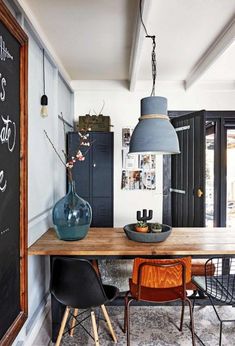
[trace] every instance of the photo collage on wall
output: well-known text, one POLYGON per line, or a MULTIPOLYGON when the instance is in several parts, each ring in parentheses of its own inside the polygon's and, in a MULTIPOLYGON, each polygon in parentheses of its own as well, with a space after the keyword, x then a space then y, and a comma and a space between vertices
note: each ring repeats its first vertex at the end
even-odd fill
POLYGON ((122 173, 121 188, 125 190, 156 190, 156 155, 129 155, 129 145, 131 136, 133 129, 127 127, 122 129, 122 173))

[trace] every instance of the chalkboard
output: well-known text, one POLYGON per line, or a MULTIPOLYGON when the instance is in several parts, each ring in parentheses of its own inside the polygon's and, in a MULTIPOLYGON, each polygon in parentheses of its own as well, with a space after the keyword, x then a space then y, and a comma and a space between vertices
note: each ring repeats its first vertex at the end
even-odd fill
POLYGON ((27 317, 27 282, 26 278, 27 270, 26 244, 27 232, 27 118, 27 37, 26 35, 1 0, 0 1, 0 345, 11 345, 13 340, 16 336, 27 317))

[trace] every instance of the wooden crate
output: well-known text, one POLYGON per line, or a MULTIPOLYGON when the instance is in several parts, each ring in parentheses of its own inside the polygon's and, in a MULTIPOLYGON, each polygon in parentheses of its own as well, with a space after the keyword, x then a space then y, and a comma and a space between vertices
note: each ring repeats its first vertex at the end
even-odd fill
POLYGON ((101 115, 101 114, 97 116, 95 115, 88 115, 88 114, 84 116, 79 116, 79 121, 77 121, 74 123, 74 127, 75 131, 81 130, 83 129, 87 130, 89 128, 92 130, 90 131, 105 132, 109 132, 110 130, 111 125, 110 122, 110 116, 105 116, 101 115))

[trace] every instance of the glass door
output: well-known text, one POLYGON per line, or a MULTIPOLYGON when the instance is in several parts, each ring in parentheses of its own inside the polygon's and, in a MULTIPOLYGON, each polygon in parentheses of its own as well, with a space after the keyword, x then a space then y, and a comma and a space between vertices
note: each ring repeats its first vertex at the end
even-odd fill
POLYGON ((233 128, 229 129, 229 127, 226 132, 227 132, 226 142, 227 170, 227 193, 226 214, 226 226, 229 227, 235 227, 235 129, 233 128))
POLYGON ((215 142, 215 126, 213 122, 206 122, 206 175, 205 173, 206 179, 206 187, 205 192, 206 196, 205 200, 206 218, 205 223, 206 227, 213 227, 214 225, 214 168, 215 142))
POLYGON ((213 120, 207 120, 206 125, 206 190, 205 188, 206 218, 205 223, 207 227, 235 227, 235 119, 227 119, 222 116, 213 120))

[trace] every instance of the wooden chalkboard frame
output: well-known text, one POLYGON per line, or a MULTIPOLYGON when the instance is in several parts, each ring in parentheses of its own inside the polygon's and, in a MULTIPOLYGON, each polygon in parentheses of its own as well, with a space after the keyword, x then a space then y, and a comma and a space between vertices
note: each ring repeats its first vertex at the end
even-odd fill
MULTIPOLYGON (((27 276, 27 233, 28 222, 27 199, 27 183, 28 185, 27 176, 27 149, 28 127, 28 37, 18 23, 14 17, 3 2, 4 1, 0 0, 0 20, 2 23, 11 34, 20 44, 20 121, 20 196, 20 312, 13 323, 8 329, 3 337, 0 341, 0 346, 6 346, 11 345, 25 322, 28 314, 28 299, 27 276)), ((1 319, 5 317, 2 315, 1 319)))

